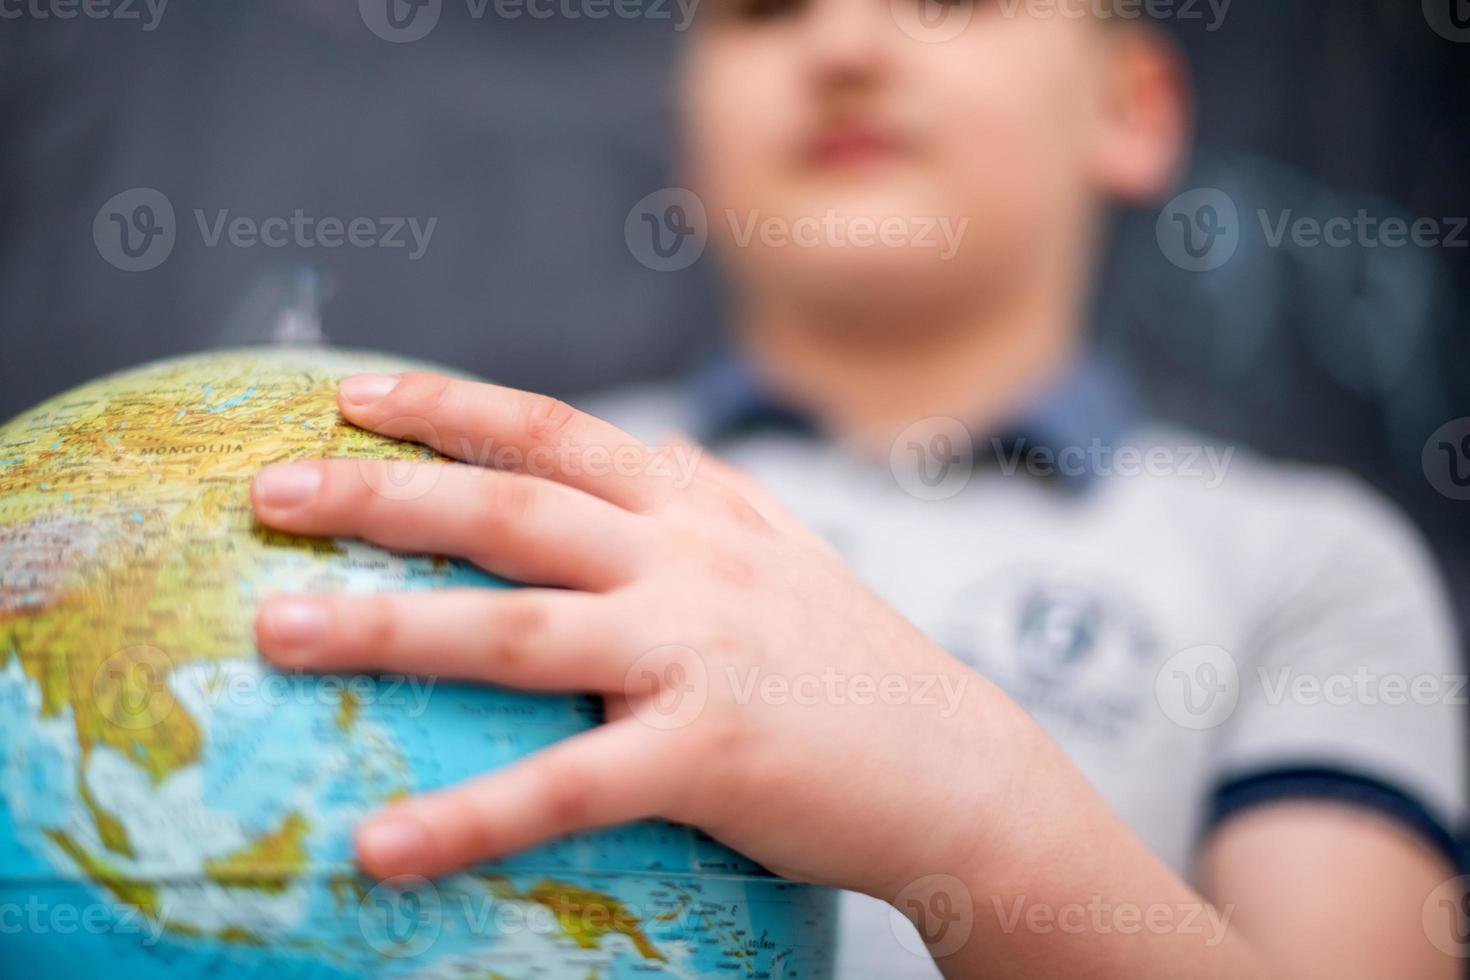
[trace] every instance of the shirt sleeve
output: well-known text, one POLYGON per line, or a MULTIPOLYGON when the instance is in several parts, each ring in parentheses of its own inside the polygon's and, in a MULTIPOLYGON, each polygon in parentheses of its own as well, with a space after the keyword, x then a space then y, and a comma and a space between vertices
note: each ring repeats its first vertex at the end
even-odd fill
POLYGON ((1207 822, 1212 826, 1249 807, 1289 798, 1327 799, 1370 808, 1402 823, 1462 869, 1466 867, 1462 836, 1466 797, 1467 675, 1450 613, 1434 563, 1418 534, 1393 509, 1358 484, 1330 476, 1297 487, 1270 551, 1260 556, 1258 609, 1238 656, 1239 702, 1220 730, 1207 822))

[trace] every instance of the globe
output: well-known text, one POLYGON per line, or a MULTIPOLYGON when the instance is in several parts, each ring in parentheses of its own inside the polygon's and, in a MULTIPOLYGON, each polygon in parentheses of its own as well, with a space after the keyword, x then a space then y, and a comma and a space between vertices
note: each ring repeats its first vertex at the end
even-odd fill
POLYGON ((352 863, 351 833, 362 817, 388 802, 492 770, 600 722, 601 701, 588 696, 531 694, 415 677, 306 675, 277 672, 258 657, 251 628, 258 599, 267 592, 334 589, 365 593, 457 587, 512 587, 462 562, 390 552, 355 541, 295 539, 257 526, 248 505, 248 481, 263 464, 289 459, 340 456, 402 460, 438 458, 425 448, 382 438, 344 423, 335 408, 335 384, 347 374, 408 367, 385 356, 323 349, 264 348, 210 353, 161 362, 83 385, 0 427, 0 974, 60 978, 273 977, 605 978, 698 977, 805 978, 831 975, 832 894, 776 878, 694 829, 653 821, 580 835, 438 880, 365 878, 352 863))

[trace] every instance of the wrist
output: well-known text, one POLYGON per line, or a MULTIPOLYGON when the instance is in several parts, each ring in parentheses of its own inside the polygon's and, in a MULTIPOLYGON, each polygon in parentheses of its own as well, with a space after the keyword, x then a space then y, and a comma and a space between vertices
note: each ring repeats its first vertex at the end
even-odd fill
MULTIPOLYGON (((927 792, 915 786, 915 807, 896 851, 903 855, 899 872, 870 893, 897 906, 928 886, 915 885, 937 875, 970 882, 1010 879, 1020 870, 1045 859, 1047 840, 1060 832, 1058 815, 1067 812, 1066 799, 1087 786, 1062 750, 1018 704, 987 679, 972 673, 961 711, 947 724, 930 749, 937 764, 923 766, 931 785, 927 792)), ((911 917, 924 913, 911 908, 900 910, 911 917)))

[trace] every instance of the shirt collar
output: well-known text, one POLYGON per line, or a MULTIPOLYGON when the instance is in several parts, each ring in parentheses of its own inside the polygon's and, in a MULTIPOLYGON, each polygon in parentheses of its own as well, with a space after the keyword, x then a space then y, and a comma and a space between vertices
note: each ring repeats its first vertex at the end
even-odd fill
MULTIPOLYGON (((1110 453, 1136 420, 1136 400, 1126 372, 1109 354, 1089 347, 1052 383, 1028 400, 1024 407, 995 429, 971 433, 979 456, 999 452, 1024 456, 1045 452, 1054 460, 1065 451, 1087 453, 1095 447, 1110 453)), ((759 433, 781 432, 816 439, 822 435, 813 419, 774 394, 748 362, 727 352, 706 361, 689 379, 689 397, 694 410, 696 434, 703 444, 714 446, 759 433)), ((1085 467, 1051 466, 1046 470, 1067 486, 1080 490, 1091 484, 1097 475, 1085 467)))

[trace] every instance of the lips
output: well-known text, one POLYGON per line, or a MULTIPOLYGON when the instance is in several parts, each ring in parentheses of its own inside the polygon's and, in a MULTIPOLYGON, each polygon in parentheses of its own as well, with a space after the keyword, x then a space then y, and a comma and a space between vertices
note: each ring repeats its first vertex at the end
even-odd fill
POLYGON ((847 168, 884 162, 901 156, 905 149, 903 142, 891 134, 870 126, 847 124, 827 128, 809 143, 805 156, 807 162, 814 167, 825 169, 847 168))

